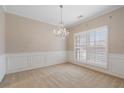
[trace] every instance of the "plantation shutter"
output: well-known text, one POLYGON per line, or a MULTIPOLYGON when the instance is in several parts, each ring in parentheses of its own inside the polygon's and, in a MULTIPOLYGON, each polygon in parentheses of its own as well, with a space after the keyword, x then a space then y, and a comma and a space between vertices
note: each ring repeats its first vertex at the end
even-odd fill
POLYGON ((107 26, 102 26, 104 27, 95 28, 97 29, 92 29, 88 31, 77 33, 75 34, 74 39, 74 43, 75 57, 75 61, 82 63, 84 63, 89 64, 101 67, 105 67, 103 68, 107 67, 107 26))

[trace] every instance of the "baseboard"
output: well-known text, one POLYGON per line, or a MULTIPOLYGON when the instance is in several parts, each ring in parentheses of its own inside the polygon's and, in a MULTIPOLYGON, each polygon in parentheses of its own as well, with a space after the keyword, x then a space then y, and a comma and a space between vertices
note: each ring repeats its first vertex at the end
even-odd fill
POLYGON ((81 63, 77 62, 75 62, 74 57, 74 52, 72 51, 68 51, 68 62, 81 66, 91 69, 97 71, 107 74, 117 77, 124 79, 124 54, 116 54, 112 53, 108 54, 108 67, 106 68, 102 68, 95 66, 81 63))
POLYGON ((57 51, 53 52, 46 52, 30 53, 14 53, 8 54, 6 55, 7 69, 7 74, 18 72, 28 70, 39 68, 53 65, 58 64, 59 64, 63 63, 67 61, 67 55, 66 51, 57 51))

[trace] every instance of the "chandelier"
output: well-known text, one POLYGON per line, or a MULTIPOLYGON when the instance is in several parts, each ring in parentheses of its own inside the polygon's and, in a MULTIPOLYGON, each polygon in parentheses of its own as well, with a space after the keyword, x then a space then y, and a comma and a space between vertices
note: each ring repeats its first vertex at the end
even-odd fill
POLYGON ((69 33, 69 32, 64 26, 62 19, 62 13, 63 5, 58 6, 60 7, 61 15, 60 20, 61 18, 60 23, 56 29, 53 29, 54 34, 61 37, 63 39, 67 38, 66 37, 69 33))

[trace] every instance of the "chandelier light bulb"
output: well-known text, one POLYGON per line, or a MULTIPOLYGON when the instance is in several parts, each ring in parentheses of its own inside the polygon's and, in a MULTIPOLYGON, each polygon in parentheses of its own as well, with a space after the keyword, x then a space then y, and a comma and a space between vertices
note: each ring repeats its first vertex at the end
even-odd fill
POLYGON ((61 23, 59 25, 58 29, 53 29, 53 33, 58 36, 59 36, 63 39, 65 39, 68 34, 69 36, 69 31, 67 31, 67 30, 64 26, 63 22, 62 21, 62 11, 63 5, 60 5, 61 13, 61 18, 60 16, 61 21, 60 19, 61 23))

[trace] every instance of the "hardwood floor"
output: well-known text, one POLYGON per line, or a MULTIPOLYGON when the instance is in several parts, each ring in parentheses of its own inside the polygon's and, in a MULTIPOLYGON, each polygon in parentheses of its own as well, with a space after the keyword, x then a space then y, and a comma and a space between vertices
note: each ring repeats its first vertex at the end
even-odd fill
POLYGON ((58 87, 65 88, 74 88, 78 87, 78 88, 95 87, 124 87, 124 80, 98 72, 85 68, 69 63, 65 63, 61 64, 48 67, 40 68, 41 69, 36 69, 28 71, 21 72, 12 74, 6 75, 4 79, 0 85, 0 87, 7 87, 16 88, 14 87, 23 88, 36 88, 34 87, 40 88, 44 87, 45 88, 60 88, 58 87))

